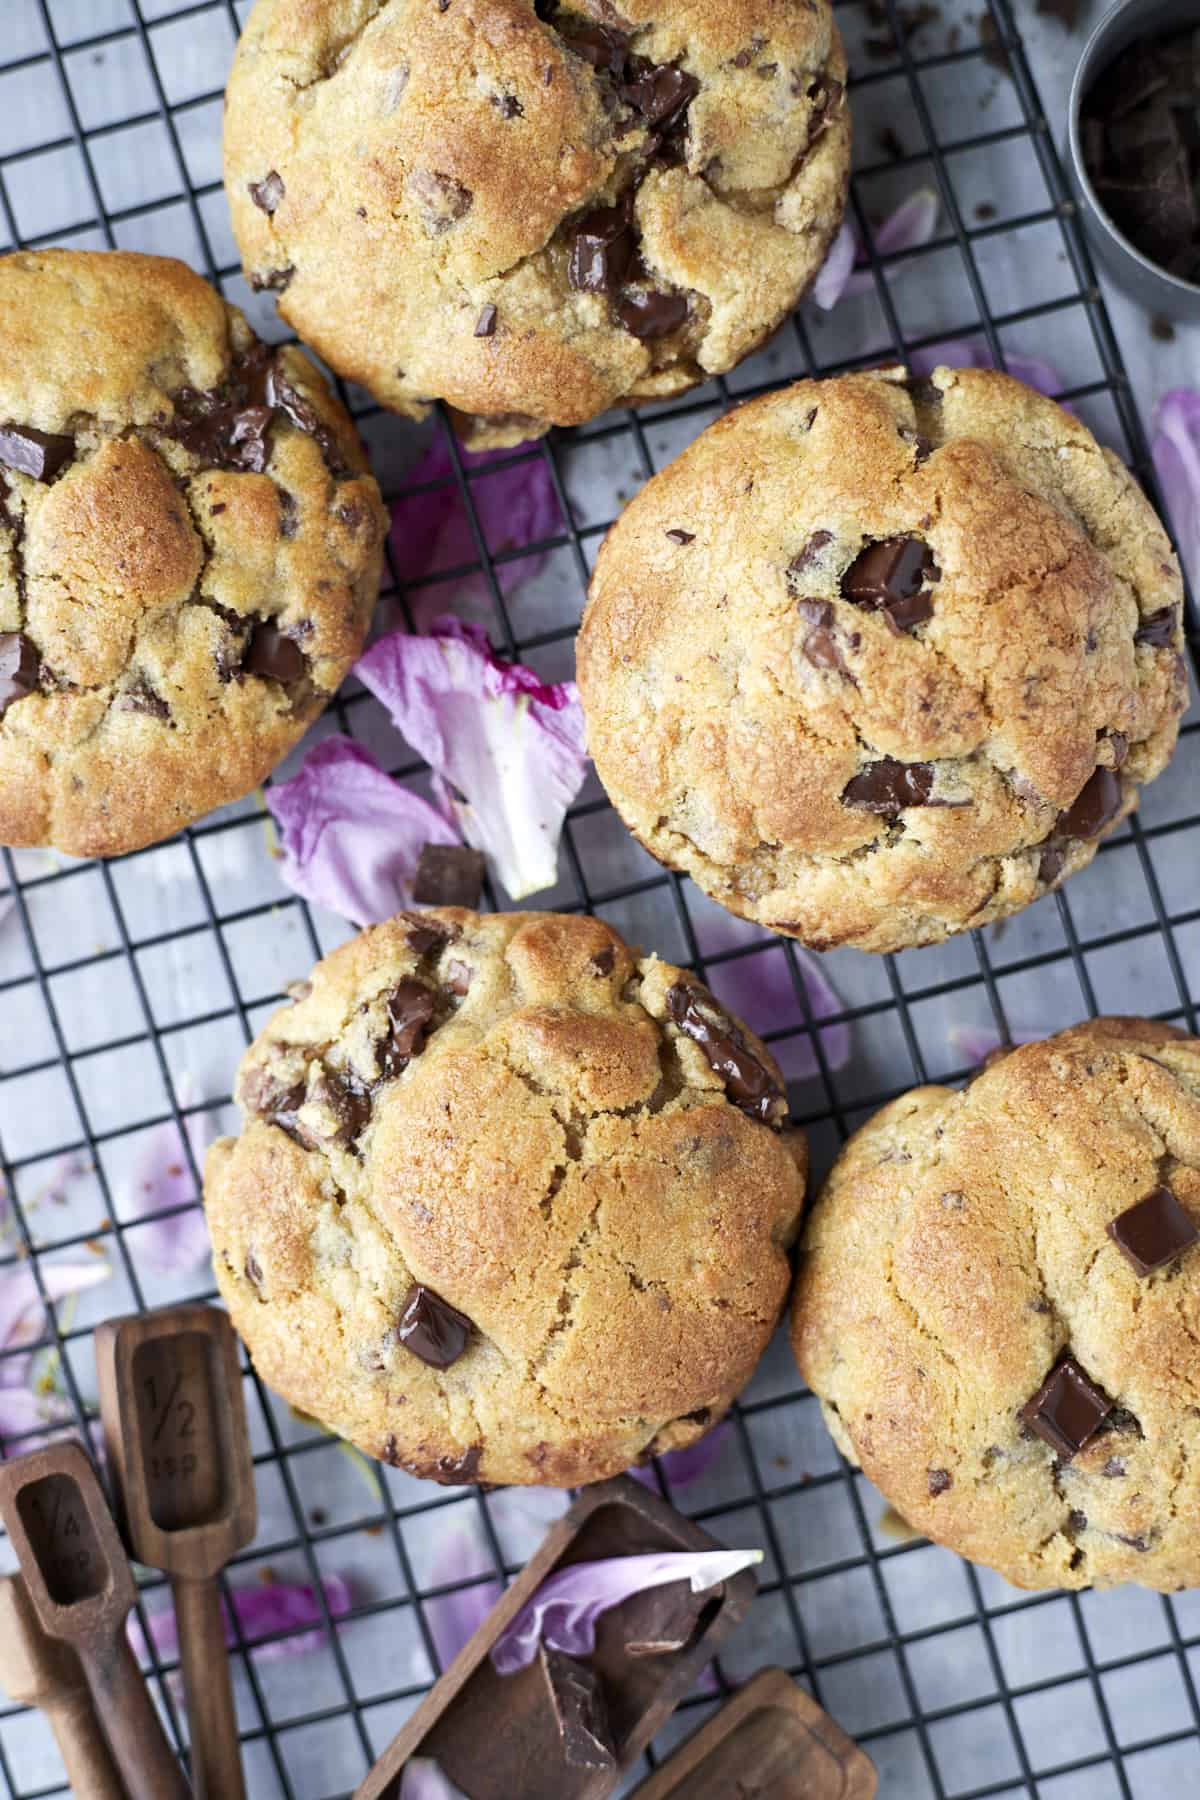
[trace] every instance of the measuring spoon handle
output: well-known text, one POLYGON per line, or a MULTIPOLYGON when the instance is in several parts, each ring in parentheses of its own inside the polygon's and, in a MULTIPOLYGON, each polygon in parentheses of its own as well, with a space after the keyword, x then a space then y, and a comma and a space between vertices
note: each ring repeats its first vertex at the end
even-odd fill
POLYGON ((165 1733, 144 1678, 126 1638, 123 1625, 114 1639, 92 1647, 76 1644, 93 1697, 97 1713, 130 1800, 191 1800, 191 1791, 165 1733))
POLYGON ((83 1687, 43 1704, 61 1754, 72 1793, 90 1800, 125 1800, 125 1793, 97 1720, 90 1695, 83 1687))
POLYGON ((218 1586, 214 1578, 192 1579, 176 1574, 172 1582, 190 1732, 192 1777, 198 1800, 246 1800, 236 1717, 218 1586))

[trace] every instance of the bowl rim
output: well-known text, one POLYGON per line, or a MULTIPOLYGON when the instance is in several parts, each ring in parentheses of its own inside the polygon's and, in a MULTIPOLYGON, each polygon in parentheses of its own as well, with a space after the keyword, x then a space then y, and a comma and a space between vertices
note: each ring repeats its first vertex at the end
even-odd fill
MULTIPOLYGON (((1097 22, 1084 45, 1073 74, 1068 101, 1068 139, 1072 169, 1079 192, 1094 218, 1114 243, 1147 274, 1162 283, 1167 291, 1192 299, 1200 299, 1200 281, 1190 281, 1173 274, 1145 254, 1120 230, 1098 198, 1083 156, 1080 126, 1082 102, 1098 75, 1122 53, 1119 49, 1099 64, 1099 56, 1114 28, 1123 16, 1137 13, 1147 5, 1147 0, 1118 0, 1097 22)), ((1195 15, 1193 23, 1200 24, 1200 0, 1193 0, 1195 15)))

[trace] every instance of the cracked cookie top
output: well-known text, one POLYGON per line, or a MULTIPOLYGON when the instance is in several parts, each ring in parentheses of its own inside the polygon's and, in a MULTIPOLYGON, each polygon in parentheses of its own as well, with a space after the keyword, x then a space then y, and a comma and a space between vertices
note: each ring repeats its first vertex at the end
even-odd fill
POLYGON ((164 838, 199 815, 248 792, 275 766, 331 696, 361 648, 378 583, 385 517, 353 425, 305 356, 259 343, 238 311, 180 262, 129 253, 54 250, 0 258, 0 842, 52 846, 77 855, 115 854, 164 838))
POLYGON ((244 1131, 209 1150, 204 1193, 220 1289, 261 1375, 287 1399, 370 1453, 433 1480, 573 1484, 605 1478, 644 1456, 700 1437, 747 1381, 779 1318, 804 1188, 804 1137, 786 1131, 780 1073, 764 1046, 689 974, 634 951, 596 918, 431 908, 370 928, 319 963, 294 1004, 278 1011, 246 1055, 237 1082, 244 1131))
POLYGON ((1063 408, 999 372, 938 368, 930 380, 906 381, 902 370, 798 384, 727 414, 638 494, 602 546, 577 647, 579 682, 596 769, 628 826, 661 861, 685 871, 728 909, 821 949, 845 943, 880 952, 930 942, 1014 912, 1090 861, 1100 837, 1135 807, 1138 788, 1166 766, 1186 701, 1180 571, 1165 531, 1127 469, 1063 408))
POLYGON ((338 372, 367 386, 387 407, 418 417, 439 396, 469 417, 472 440, 500 444, 587 419, 616 403, 671 395, 730 367, 772 333, 815 276, 841 220, 850 157, 845 58, 827 0, 657 0, 423 0, 258 0, 240 43, 227 93, 224 172, 235 232, 250 282, 278 290, 280 311, 338 372))
POLYGON ((1004 1055, 962 1091, 923 1087, 888 1105, 849 1141, 833 1169, 806 1225, 791 1330, 801 1373, 821 1399, 834 1438, 917 1530, 1026 1587, 1081 1587, 1131 1581, 1169 1592, 1200 1580, 1200 1041, 1146 1020, 1100 1019, 1004 1055))

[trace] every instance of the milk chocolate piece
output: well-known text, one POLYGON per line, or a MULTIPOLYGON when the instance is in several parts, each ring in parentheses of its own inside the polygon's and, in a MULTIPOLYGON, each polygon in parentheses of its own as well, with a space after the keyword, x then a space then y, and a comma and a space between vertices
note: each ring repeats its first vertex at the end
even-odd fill
POLYGON ((876 1770, 867 1755, 781 1668, 767 1668, 760 1671, 696 1731, 630 1796, 630 1800, 873 1800, 877 1787, 876 1770))
POLYGON ((49 482, 74 455, 75 439, 69 435, 47 433, 27 425, 10 423, 0 427, 0 463, 40 482, 49 482))
POLYGON ((261 182, 248 184, 248 190, 255 205, 269 216, 273 215, 285 194, 285 185, 277 170, 270 170, 261 182))
POLYGON ((772 1073, 764 1066, 732 1018, 699 983, 681 980, 667 990, 667 1014, 680 1031, 697 1043, 713 1070, 724 1078, 729 1099, 749 1116, 778 1127, 786 1114, 786 1096, 772 1073))
POLYGON ((539 1649, 539 1658, 551 1697, 559 1732, 563 1759, 575 1769, 615 1770, 616 1759, 603 1688, 596 1670, 586 1662, 543 1645, 539 1649))
POLYGON ((843 596, 854 603, 871 608, 890 608, 918 594, 922 587, 940 577, 928 546, 919 537, 907 536, 883 540, 867 545, 844 574, 841 585, 843 596))
MULTIPOLYGON (((476 1800, 602 1800, 618 1785, 617 1769, 575 1766, 567 1761, 552 1698, 539 1659, 509 1677, 497 1675, 488 1651, 515 1614, 550 1574, 572 1562, 667 1551, 693 1551, 717 1548, 709 1534, 626 1476, 588 1487, 553 1527, 533 1557, 357 1790, 356 1800, 398 1800, 404 1764, 412 1757, 432 1757, 450 1780, 476 1800)), ((702 1608, 687 1646, 674 1654, 632 1657, 626 1648, 628 1600, 599 1616, 594 1650, 586 1660, 604 1689, 618 1769, 629 1768, 682 1699, 693 1689, 699 1671, 741 1621, 755 1587, 748 1570, 698 1598, 702 1608)), ((849 1789, 843 1800, 867 1800, 866 1790, 849 1789)))
POLYGON ((407 1062, 411 1057, 420 1053, 424 1046, 426 1028, 432 1017, 434 1009, 434 996, 430 989, 414 978, 406 977, 399 982, 388 997, 387 1008, 391 1024, 391 1047, 396 1056, 407 1062))
POLYGON ((868 765, 846 785, 842 797, 844 804, 883 815, 893 815, 906 808, 929 804, 934 780, 933 766, 929 763, 904 764, 893 758, 884 758, 868 765))
POLYGON ((428 1287, 418 1283, 411 1286, 406 1294, 396 1332, 398 1341, 408 1350, 430 1366, 441 1369, 450 1367, 464 1352, 473 1327, 472 1321, 428 1287))
POLYGON ((1200 1238, 1200 1231, 1169 1186, 1160 1185, 1109 1223, 1105 1229, 1139 1275, 1146 1276, 1169 1263, 1200 1238))
POLYGON ((1055 1366, 1037 1391, 1021 1410, 1020 1419, 1064 1460, 1069 1460, 1082 1449, 1113 1410, 1115 1404, 1087 1375, 1074 1358, 1068 1355, 1055 1366))
POLYGON ((413 898, 419 904, 435 906, 459 906, 472 909, 477 908, 481 895, 485 865, 482 853, 468 847, 427 843, 421 849, 414 881, 413 898))

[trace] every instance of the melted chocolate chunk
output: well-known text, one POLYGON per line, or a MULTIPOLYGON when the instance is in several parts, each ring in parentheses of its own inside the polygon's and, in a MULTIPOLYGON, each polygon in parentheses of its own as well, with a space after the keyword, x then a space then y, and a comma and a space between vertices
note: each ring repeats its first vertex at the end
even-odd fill
POLYGON ((287 265, 281 268, 274 268, 259 272, 251 272, 248 277, 249 284, 253 292, 273 291, 278 292, 285 292, 295 274, 295 265, 287 265))
POLYGON ((1134 643, 1156 647, 1172 647, 1175 640, 1178 618, 1178 607, 1168 606, 1148 616, 1141 621, 1134 634, 1134 643))
POLYGON ((451 1366, 465 1351, 473 1326, 472 1321, 429 1288, 418 1283, 412 1285, 406 1294, 396 1332, 397 1340, 411 1353, 430 1366, 441 1369, 451 1366))
POLYGON ((388 997, 387 1008, 391 1024, 390 1048, 395 1057, 403 1058, 405 1063, 424 1048, 426 1031, 434 1011, 434 996, 431 990, 413 978, 407 977, 401 980, 388 997))
POLYGON ((669 335, 684 323, 688 314, 688 303, 686 297, 655 290, 627 290, 615 306, 621 325, 632 335, 642 340, 650 340, 669 335))
POLYGON ((613 206, 596 209, 583 217, 573 231, 568 258, 568 283, 576 291, 606 292, 623 280, 632 263, 636 247, 633 225, 633 194, 631 189, 613 206))
POLYGON ((870 764, 848 783, 842 794, 843 804, 883 815, 893 815, 908 807, 929 805, 934 782, 934 765, 924 762, 905 764, 891 758, 884 758, 870 764))
POLYGON ((248 184, 248 190, 254 204, 268 216, 273 215, 285 194, 285 185, 277 170, 271 170, 261 182, 252 182, 248 184))
POLYGON ((694 541, 695 534, 679 528, 671 528, 666 530, 665 535, 671 541, 681 546, 688 545, 694 541))
POLYGON ((598 71, 605 71, 614 76, 622 75, 625 65, 629 41, 627 34, 602 26, 574 21, 569 28, 560 32, 561 39, 569 50, 587 62, 598 71))
POLYGON ((1169 1263, 1200 1239, 1200 1230, 1169 1187, 1161 1184, 1110 1222, 1106 1228, 1108 1234, 1140 1276, 1146 1276, 1169 1263))
POLYGON ((1050 885, 1060 876, 1065 860, 1065 851, 1054 844, 1042 849, 1038 869, 1038 880, 1044 884, 1050 885))
POLYGON ((571 1767, 598 1770, 616 1770, 616 1756, 603 1688, 597 1671, 589 1664, 542 1644, 539 1653, 552 1700, 565 1762, 571 1767))
POLYGON ((145 678, 139 678, 126 691, 118 703, 122 710, 139 713, 160 719, 169 719, 171 715, 169 705, 153 688, 145 678))
POLYGON ((819 560, 819 554, 833 539, 833 532, 821 529, 812 534, 802 548, 787 566, 789 575, 801 574, 819 560))
POLYGON ((469 212, 473 202, 473 193, 452 177, 442 172, 418 167, 410 170, 406 183, 414 196, 421 219, 427 233, 433 236, 441 236, 469 212))
POLYGON ((615 951, 613 945, 606 945, 591 956, 591 964, 598 975, 607 975, 612 973, 615 963, 615 951))
MULTIPOLYGON (((806 88, 807 97, 813 102, 813 112, 810 124, 810 146, 827 127, 840 105, 845 90, 843 82, 821 75, 806 88)), ((793 82, 793 92, 804 79, 799 73, 793 82)))
POLYGON ((1122 802, 1122 790, 1119 776, 1112 769, 1097 767, 1069 808, 1060 813, 1056 828, 1062 835, 1083 839, 1096 838, 1118 813, 1122 802))
POLYGON ((347 1072, 335 1072, 324 1067, 308 1091, 308 1103, 327 1109, 335 1122, 331 1141, 340 1144, 354 1143, 370 1121, 372 1107, 371 1094, 367 1087, 347 1072))
POLYGON ((413 898, 418 904, 436 906, 459 906, 474 910, 479 904, 485 868, 484 856, 467 846, 428 844, 422 846, 414 879, 413 898))
POLYGON ((928 1491, 931 1497, 935 1497, 949 1490, 953 1484, 953 1478, 945 1468, 930 1468, 927 1472, 927 1481, 928 1491))
POLYGON ((843 597, 855 604, 871 610, 883 610, 897 629, 910 631, 933 615, 933 601, 926 589, 941 577, 928 546, 919 538, 908 536, 888 539, 868 545, 845 572, 841 586, 843 597))
POLYGON ((1069 1354, 1057 1364, 1037 1391, 1020 1411, 1020 1419, 1031 1431, 1054 1449, 1063 1460, 1069 1460, 1082 1449, 1113 1410, 1114 1404, 1069 1354))
MULTIPOLYGON (((844 674, 848 673, 840 648, 831 630, 835 617, 834 607, 829 602, 812 599, 803 599, 797 602, 797 613, 812 628, 804 640, 803 654, 814 667, 835 669, 844 674)), ((854 644, 861 640, 854 638, 854 644)))
POLYGON ((37 687, 41 661, 33 642, 21 632, 0 633, 0 718, 6 712, 9 706, 32 693, 37 687))
POLYGON ((661 126, 674 119, 684 110, 699 91, 700 85, 698 80, 672 64, 654 65, 642 59, 633 59, 629 64, 628 78, 619 90, 622 98, 642 116, 648 126, 661 126))
POLYGON ((268 404, 284 414, 292 425, 316 441, 332 473, 339 476, 349 475, 351 471, 343 458, 336 434, 321 416, 317 409, 288 378, 279 361, 275 359, 268 368, 265 383, 265 397, 268 404))
POLYGON ((74 455, 75 439, 69 435, 47 433, 26 425, 10 423, 0 427, 0 463, 40 482, 49 482, 74 455))
POLYGON ((473 335, 478 338, 489 338, 494 335, 497 318, 497 307, 491 303, 487 303, 481 309, 475 325, 473 335))
POLYGON ((272 404, 268 395, 268 376, 274 354, 268 345, 257 343, 236 361, 223 388, 205 393, 186 387, 175 396, 175 416, 167 430, 183 447, 208 465, 262 473, 268 461, 267 433, 272 419, 272 404))
POLYGON ((293 639, 285 635, 272 621, 261 621, 254 625, 240 665, 243 672, 276 680, 286 687, 300 681, 307 672, 307 663, 302 651, 293 639))
POLYGON ((765 1067, 735 1022, 706 989, 695 983, 679 980, 669 989, 666 998, 668 1016, 680 1031, 697 1043, 713 1070, 724 1079, 729 1097, 747 1116, 779 1127, 786 1114, 786 1096, 772 1073, 765 1067))

